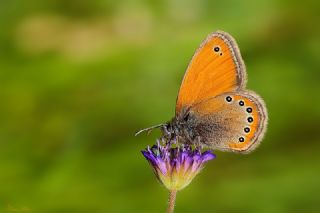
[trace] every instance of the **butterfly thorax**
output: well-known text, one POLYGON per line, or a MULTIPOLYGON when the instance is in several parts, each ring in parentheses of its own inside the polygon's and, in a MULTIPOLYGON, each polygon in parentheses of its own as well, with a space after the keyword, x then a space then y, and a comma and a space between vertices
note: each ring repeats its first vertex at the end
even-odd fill
POLYGON ((190 112, 186 110, 184 110, 184 112, 180 114, 175 116, 172 120, 165 124, 162 129, 163 135, 165 137, 171 139, 177 139, 182 143, 194 143, 196 139, 199 135, 196 130, 195 125, 196 127, 196 121, 190 112))

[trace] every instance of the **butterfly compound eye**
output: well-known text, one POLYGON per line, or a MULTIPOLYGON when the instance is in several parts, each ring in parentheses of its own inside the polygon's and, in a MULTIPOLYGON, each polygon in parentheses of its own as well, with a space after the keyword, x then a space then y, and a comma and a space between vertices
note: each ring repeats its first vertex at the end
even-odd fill
POLYGON ((184 118, 184 121, 188 121, 189 119, 190 114, 188 113, 187 113, 184 118))

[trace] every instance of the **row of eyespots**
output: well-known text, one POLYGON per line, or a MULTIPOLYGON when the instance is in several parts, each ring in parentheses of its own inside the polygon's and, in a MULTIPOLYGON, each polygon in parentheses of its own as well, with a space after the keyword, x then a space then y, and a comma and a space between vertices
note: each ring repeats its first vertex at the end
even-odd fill
MULTIPOLYGON (((247 118, 247 121, 250 123, 254 122, 253 121, 253 116, 252 118, 251 116, 247 118)), ((231 102, 232 101, 232 97, 231 96, 227 96, 226 99, 227 102, 231 102)), ((250 128, 249 127, 245 127, 244 130, 245 133, 249 133, 250 132, 250 128)), ((249 113, 252 113, 252 109, 253 108, 249 107, 247 109, 246 107, 246 111, 249 113)), ((243 100, 240 100, 239 103, 240 106, 244 106, 245 104, 243 100)), ((240 137, 239 140, 239 142, 244 142, 244 137, 240 137)))

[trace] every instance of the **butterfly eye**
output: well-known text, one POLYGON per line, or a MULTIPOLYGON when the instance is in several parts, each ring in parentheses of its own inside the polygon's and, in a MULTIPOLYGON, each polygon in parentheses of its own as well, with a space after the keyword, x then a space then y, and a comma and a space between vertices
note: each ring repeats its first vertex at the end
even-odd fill
POLYGON ((187 113, 184 118, 184 121, 188 121, 189 119, 190 114, 188 113, 187 113))

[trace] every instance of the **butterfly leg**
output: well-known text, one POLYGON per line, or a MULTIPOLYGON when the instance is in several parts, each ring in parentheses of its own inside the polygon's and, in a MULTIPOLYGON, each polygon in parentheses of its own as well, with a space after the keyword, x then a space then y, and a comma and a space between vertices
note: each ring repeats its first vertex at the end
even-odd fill
POLYGON ((196 149, 197 149, 201 150, 203 147, 201 141, 201 137, 200 136, 196 136, 193 142, 194 145, 196 149))

